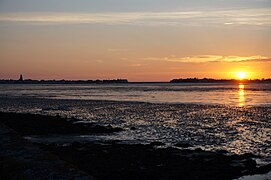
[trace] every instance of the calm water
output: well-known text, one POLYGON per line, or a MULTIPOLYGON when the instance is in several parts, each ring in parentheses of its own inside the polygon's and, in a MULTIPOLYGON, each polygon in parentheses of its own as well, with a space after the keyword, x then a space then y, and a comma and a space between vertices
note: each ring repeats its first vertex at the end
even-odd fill
POLYGON ((214 84, 192 84, 194 83, 188 84, 148 83, 150 84, 130 84, 118 85, 120 84, 112 85, 0 85, 0 96, 35 97, 61 99, 107 100, 130 101, 136 101, 158 103, 180 103, 213 104, 218 104, 238 106, 245 106, 249 105, 256 106, 266 106, 271 105, 271 84, 228 84, 224 83, 214 84))
POLYGON ((267 163, 271 163, 271 84, 178 84, 156 83, 154 84, 94 85, 0 85, 0 111, 25 112, 35 113, 49 115, 60 115, 66 117, 74 117, 80 119, 84 122, 94 122, 103 125, 111 125, 120 127, 126 130, 119 133, 105 136, 81 135, 70 137, 65 136, 47 137, 27 137, 33 141, 45 141, 53 142, 77 140, 120 140, 127 143, 146 143, 156 141, 162 142, 170 146, 180 142, 189 143, 195 148, 199 147, 208 150, 214 150, 223 149, 233 153, 241 154, 246 153, 252 153, 261 156, 258 162, 267 163), (94 100, 108 100, 106 101, 92 101, 94 100), (150 103, 140 103, 142 102, 152 102, 150 103))

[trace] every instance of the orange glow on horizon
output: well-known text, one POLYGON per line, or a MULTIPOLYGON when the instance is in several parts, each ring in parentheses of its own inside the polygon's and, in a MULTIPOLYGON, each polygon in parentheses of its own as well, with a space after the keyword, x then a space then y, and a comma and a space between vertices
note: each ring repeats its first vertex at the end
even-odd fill
POLYGON ((231 75, 232 78, 238 80, 242 81, 243 80, 247 79, 256 78, 255 73, 254 73, 247 71, 234 71, 236 72, 232 72, 231 75))
POLYGON ((245 72, 237 72, 236 75, 239 80, 242 80, 246 78, 247 77, 247 73, 245 72))

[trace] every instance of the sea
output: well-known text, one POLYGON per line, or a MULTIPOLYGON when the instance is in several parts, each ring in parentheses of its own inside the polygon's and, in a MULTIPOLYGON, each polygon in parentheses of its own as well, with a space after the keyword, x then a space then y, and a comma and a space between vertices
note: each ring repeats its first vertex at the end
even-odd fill
POLYGON ((65 117, 73 117, 79 119, 83 123, 93 122, 103 125, 110 125, 114 127, 122 127, 124 131, 107 135, 87 135, 83 134, 74 136, 54 136, 42 137, 36 136, 24 137, 32 141, 42 141, 46 143, 57 142, 67 143, 71 141, 100 141, 115 140, 121 143, 140 143, 161 142, 168 146, 174 146, 178 143, 189 144, 189 148, 200 148, 213 151, 222 150, 237 154, 251 153, 258 156, 257 163, 262 164, 271 163, 271 84, 266 83, 127 83, 125 84, 78 84, 74 85, 70 84, 0 84, 0 111, 11 112, 19 112, 50 115, 59 115, 65 117))
POLYGON ((0 96, 17 97, 22 97, 60 99, 96 100, 132 101, 140 102, 163 103, 174 103, 176 104, 181 103, 204 104, 217 104, 239 106, 271 106, 271 84, 257 83, 246 83, 248 84, 240 83, 178 83, 175 84, 171 83, 130 83, 128 84, 90 84, 74 85, 56 84, 58 85, 50 84, 20 84, 6 85, 4 84, 0 85, 0 96))

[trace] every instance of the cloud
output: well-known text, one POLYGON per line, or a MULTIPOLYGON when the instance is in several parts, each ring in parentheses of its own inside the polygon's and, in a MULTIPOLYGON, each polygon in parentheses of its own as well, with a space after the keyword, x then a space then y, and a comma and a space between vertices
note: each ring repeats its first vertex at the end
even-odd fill
POLYGON ((127 65, 130 67, 141 67, 146 65, 147 64, 143 64, 137 63, 138 64, 133 64, 127 65))
POLYGON ((158 58, 160 57, 151 57, 141 58, 141 60, 154 61, 163 61, 174 62, 193 63, 197 63, 216 62, 230 62, 228 63, 237 62, 271 62, 271 57, 261 56, 228 56, 210 55, 198 55, 196 56, 178 57, 174 56, 166 57, 158 58))
POLYGON ((112 13, 4 13, 0 14, 0 22, 32 23, 53 24, 107 24, 111 25, 118 24, 146 25, 184 25, 188 26, 209 25, 207 26, 216 25, 223 25, 227 26, 242 25, 271 26, 271 10, 268 8, 265 9, 252 9, 230 10, 216 10, 186 11, 164 12, 134 12, 112 13))

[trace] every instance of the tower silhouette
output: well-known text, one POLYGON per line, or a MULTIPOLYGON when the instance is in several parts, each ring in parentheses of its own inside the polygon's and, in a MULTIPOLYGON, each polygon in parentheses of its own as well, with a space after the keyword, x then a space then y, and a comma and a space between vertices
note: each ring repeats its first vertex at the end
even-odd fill
POLYGON ((23 75, 21 73, 19 80, 19 81, 23 81, 23 75))

